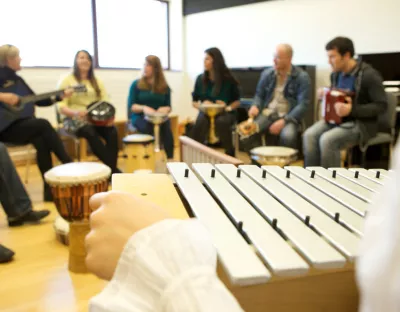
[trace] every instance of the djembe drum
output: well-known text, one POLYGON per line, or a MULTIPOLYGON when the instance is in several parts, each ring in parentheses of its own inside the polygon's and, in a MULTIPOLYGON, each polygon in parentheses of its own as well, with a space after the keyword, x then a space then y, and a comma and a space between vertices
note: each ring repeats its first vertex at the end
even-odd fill
POLYGON ((210 121, 210 127, 209 132, 208 143, 213 144, 218 143, 219 139, 216 134, 215 125, 215 117, 224 111, 225 107, 223 104, 219 104, 213 103, 211 104, 201 104, 199 108, 199 109, 209 117, 210 121))
POLYGON ((280 146, 260 146, 250 150, 251 158, 255 162, 260 165, 277 165, 281 167, 289 165, 293 162, 297 160, 298 151, 294 149, 286 147, 280 146))
POLYGON ((145 115, 145 119, 150 122, 154 125, 154 129, 155 147, 155 152, 159 152, 160 150, 160 125, 165 122, 168 118, 168 114, 157 112, 154 113, 145 115))
POLYGON ((137 170, 142 169, 147 169, 155 171, 154 139, 154 137, 150 135, 144 134, 132 134, 123 138, 124 148, 126 160, 125 172, 132 173, 137 170))
POLYGON ((89 200, 91 196, 99 192, 103 192, 108 190, 108 180, 111 174, 111 169, 104 164, 88 162, 70 163, 57 166, 45 173, 44 177, 46 181, 50 186, 56 207, 61 217, 69 223, 69 235, 69 270, 75 273, 86 273, 87 269, 85 264, 86 252, 84 243, 85 237, 90 232, 89 217, 92 211, 89 206, 89 200))

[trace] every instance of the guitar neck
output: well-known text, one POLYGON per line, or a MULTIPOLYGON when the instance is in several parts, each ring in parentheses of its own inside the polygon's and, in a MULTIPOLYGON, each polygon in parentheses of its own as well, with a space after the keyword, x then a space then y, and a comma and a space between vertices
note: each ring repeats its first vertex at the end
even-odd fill
POLYGON ((25 96, 20 99, 20 105, 23 105, 27 103, 33 102, 37 102, 43 100, 48 99, 55 96, 62 95, 64 91, 65 90, 56 90, 58 91, 54 91, 41 94, 37 95, 31 95, 25 96))

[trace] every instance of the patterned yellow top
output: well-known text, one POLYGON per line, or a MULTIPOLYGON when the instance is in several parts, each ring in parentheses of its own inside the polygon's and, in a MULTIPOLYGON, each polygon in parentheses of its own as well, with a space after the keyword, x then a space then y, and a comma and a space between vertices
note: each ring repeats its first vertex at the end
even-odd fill
MULTIPOLYGON (((67 107, 73 110, 84 111, 88 105, 94 102, 99 100, 108 101, 108 96, 103 83, 100 79, 96 77, 97 82, 100 89, 100 98, 97 97, 96 92, 91 84, 89 80, 82 80, 80 83, 85 85, 87 89, 87 92, 80 93, 80 92, 75 93, 69 98, 57 103, 59 109, 62 107, 67 107)), ((80 84, 76 79, 72 73, 63 79, 58 85, 58 89, 63 89, 69 86, 80 84)))

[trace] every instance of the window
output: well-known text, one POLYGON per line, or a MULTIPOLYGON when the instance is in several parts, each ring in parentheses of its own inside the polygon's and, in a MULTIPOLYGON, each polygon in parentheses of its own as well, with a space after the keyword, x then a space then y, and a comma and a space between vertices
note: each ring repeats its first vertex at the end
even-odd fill
POLYGON ((22 65, 28 67, 40 66, 53 67, 69 67, 73 65, 73 58, 78 50, 86 50, 94 56, 95 64, 100 67, 111 68, 142 68, 146 56, 150 54, 158 55, 164 68, 169 68, 169 39, 168 2, 153 0, 71 0, 65 1, 43 0, 9 0, 7 4, 7 10, 11 14, 2 14, 0 21, 0 44, 13 44, 21 50, 22 65), (93 22, 93 12, 97 13, 96 18, 93 22), (12 12, 18 12, 17 20, 12 12))
POLYGON ((168 68, 168 5, 166 2, 143 0, 96 0, 97 32, 99 56, 99 66, 104 67, 141 68, 147 55, 152 54, 159 57, 164 68, 168 68))
POLYGON ((75 53, 79 50, 86 49, 89 53, 93 53, 93 26, 91 0, 69 0, 60 4, 60 1, 48 0, 13 0, 7 2, 6 6, 8 14, 3 13, 0 19, 0 45, 7 44, 11 44, 19 47, 22 60, 22 65, 27 67, 40 66, 47 66, 51 67, 60 66, 72 66, 75 53))

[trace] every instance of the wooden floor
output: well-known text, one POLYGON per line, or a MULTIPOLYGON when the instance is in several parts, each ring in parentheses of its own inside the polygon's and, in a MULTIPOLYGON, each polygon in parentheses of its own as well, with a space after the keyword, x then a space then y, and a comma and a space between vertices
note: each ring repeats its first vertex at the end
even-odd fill
MULTIPOLYGON (((39 225, 27 225, 16 228, 8 228, 4 211, 0 209, 0 243, 15 251, 16 255, 13 262, 0 265, 0 312, 26 312, 61 312, 66 311, 71 312, 88 310, 88 300, 103 289, 106 283, 89 274, 82 275, 70 273, 67 268, 68 262, 68 247, 56 240, 52 222, 59 215, 54 204, 43 204, 42 199, 42 180, 36 165, 31 165, 28 183, 26 187, 34 205, 34 210, 49 209, 52 214, 39 225)), ((240 153, 239 158, 249 164, 249 159, 246 154, 240 153)), ((158 172, 162 171, 165 166, 162 162, 158 161, 158 172)), ((22 178, 24 174, 24 167, 18 167, 18 172, 22 178)), ((123 159, 119 165, 123 169, 123 159)), ((179 156, 179 150, 174 154, 179 156)))

